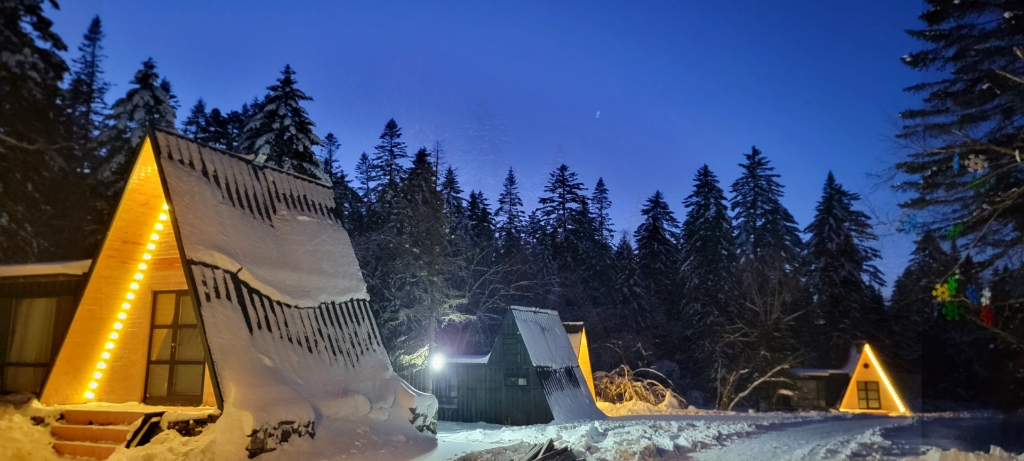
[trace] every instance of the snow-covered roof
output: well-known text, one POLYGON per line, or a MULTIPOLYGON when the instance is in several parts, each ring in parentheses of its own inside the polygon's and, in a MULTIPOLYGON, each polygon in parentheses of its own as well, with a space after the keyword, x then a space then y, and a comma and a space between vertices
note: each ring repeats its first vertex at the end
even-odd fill
POLYGON ((578 359, 580 353, 580 349, 584 332, 584 326, 583 322, 563 322, 563 325, 569 338, 575 353, 578 359))
POLYGON ((490 353, 483 355, 466 355, 449 357, 446 361, 450 363, 471 363, 486 364, 490 357, 490 353))
POLYGON ((557 312, 550 310, 517 306, 512 306, 511 311, 532 362, 537 369, 537 373, 556 423, 575 421, 604 419, 604 415, 597 407, 583 376, 576 353, 557 312))
POLYGON ((851 347, 847 363, 842 368, 836 369, 802 368, 793 368, 789 369, 790 372, 798 376, 827 376, 830 374, 841 374, 852 375, 860 358, 860 353, 856 347, 851 347))
POLYGON ((11 277, 19 277, 49 275, 81 275, 87 273, 93 260, 89 259, 87 260, 63 261, 42 263, 11 265, 0 265, 0 278, 11 277))

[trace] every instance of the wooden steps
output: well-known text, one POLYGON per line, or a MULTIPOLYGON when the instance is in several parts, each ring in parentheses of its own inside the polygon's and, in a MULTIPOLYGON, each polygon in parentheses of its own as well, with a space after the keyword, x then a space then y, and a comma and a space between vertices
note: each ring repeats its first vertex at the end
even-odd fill
POLYGON ((111 456, 118 447, 124 446, 132 433, 132 425, 143 417, 145 413, 137 412, 105 411, 98 410, 65 410, 62 422, 50 426, 51 433, 57 440, 54 444, 54 450, 61 455, 89 458, 104 460, 111 456))

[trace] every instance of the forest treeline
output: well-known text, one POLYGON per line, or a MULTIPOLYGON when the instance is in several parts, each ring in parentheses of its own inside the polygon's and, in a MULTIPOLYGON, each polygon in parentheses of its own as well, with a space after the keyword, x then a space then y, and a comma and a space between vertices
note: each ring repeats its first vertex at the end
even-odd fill
MULTIPOLYGON (((1017 81, 988 82, 1001 92, 974 95, 958 80, 923 84, 910 90, 932 95, 922 108, 905 112, 903 138, 911 148, 897 168, 905 180, 896 185, 908 198, 898 228, 916 237, 917 246, 886 300, 872 219, 858 207, 860 197, 827 174, 812 222, 801 229, 783 204, 784 188, 767 155, 756 148, 735 155, 742 174, 727 186, 707 166, 676 175, 691 191, 682 202, 671 203, 656 189, 641 205, 642 223, 631 233, 615 234, 609 188, 603 178, 581 178, 566 164, 551 171, 536 203, 523 203, 520 179, 510 165, 497 198, 461 187, 458 172, 446 163, 443 145, 407 146, 395 119, 385 122, 376 145, 347 150, 362 152, 352 173, 340 169, 341 145, 331 132, 320 137, 304 106, 313 99, 299 89, 295 70, 287 65, 265 93, 233 109, 209 108, 200 98, 178 122, 179 101, 152 58, 144 61, 123 95, 112 100, 103 72, 103 33, 100 18, 94 18, 75 53, 68 51, 39 2, 25 0, 0 5, 0 199, 0 263, 16 263, 93 257, 110 221, 141 139, 152 126, 176 130, 208 145, 256 156, 259 161, 332 185, 338 218, 350 233, 385 343, 398 371, 420 368, 433 351, 455 354, 487 353, 508 305, 523 305, 557 310, 565 321, 586 321, 595 368, 609 370, 621 364, 655 367, 693 404, 722 407, 768 404, 787 367, 840 367, 853 346, 869 340, 897 371, 921 375, 925 399, 1006 407, 1020 406, 1024 380, 1021 264, 1021 172, 1016 154, 1018 100, 1005 94, 1024 95, 1017 81), (951 132, 971 123, 989 128, 985 136, 956 138, 951 132), (979 106, 968 118, 936 95, 979 106)), ((906 64, 922 69, 956 64, 955 42, 915 30, 914 35, 943 52, 923 51, 903 57, 906 64)), ((1024 53, 1005 46, 986 57, 1014 77, 1024 53)), ((926 26, 969 35, 955 26, 972 18, 925 13, 926 26)))

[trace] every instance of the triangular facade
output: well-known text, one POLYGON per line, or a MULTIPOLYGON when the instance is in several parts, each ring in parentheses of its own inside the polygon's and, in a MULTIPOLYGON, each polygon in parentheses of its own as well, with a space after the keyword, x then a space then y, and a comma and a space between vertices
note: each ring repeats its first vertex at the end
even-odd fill
POLYGON ((562 322, 573 348, 582 373, 586 381, 591 394, 596 399, 596 394, 593 382, 593 375, 589 351, 589 346, 585 327, 583 322, 562 322))
POLYGON ((839 407, 840 411, 887 414, 900 414, 909 415, 910 412, 891 379, 886 372, 878 357, 871 348, 869 344, 865 344, 854 369, 847 390, 839 407))
POLYGON ((157 131, 145 139, 70 328, 41 397, 43 404, 68 405, 96 402, 220 408, 250 415, 254 432, 272 430, 282 422, 309 426, 318 418, 338 417, 339 401, 356 395, 369 404, 356 415, 422 429, 431 425, 437 402, 414 391, 393 372, 368 304, 368 295, 347 233, 335 216, 333 196, 329 185, 270 167, 253 165, 252 158, 208 147, 170 132, 157 131))

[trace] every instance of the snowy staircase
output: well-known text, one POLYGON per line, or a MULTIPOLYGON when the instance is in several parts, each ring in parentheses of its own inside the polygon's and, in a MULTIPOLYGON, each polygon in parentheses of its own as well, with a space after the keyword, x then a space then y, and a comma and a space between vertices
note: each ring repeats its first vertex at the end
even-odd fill
POLYGON ((55 437, 54 450, 61 455, 105 460, 120 446, 124 446, 135 430, 134 424, 146 415, 141 412, 84 410, 65 410, 63 416, 63 421, 50 426, 51 434, 55 437))

